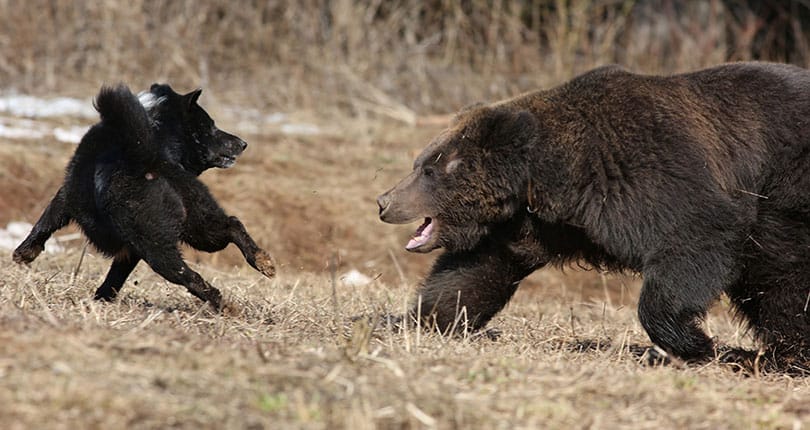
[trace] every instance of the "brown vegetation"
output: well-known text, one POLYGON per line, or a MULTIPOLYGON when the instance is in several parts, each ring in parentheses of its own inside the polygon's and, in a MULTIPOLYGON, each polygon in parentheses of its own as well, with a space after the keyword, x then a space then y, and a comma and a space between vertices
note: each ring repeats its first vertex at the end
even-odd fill
MULTIPOLYGON (((6 429, 45 428, 498 428, 800 428, 810 413, 805 402, 810 388, 805 379, 778 375, 746 377, 716 362, 700 367, 639 365, 627 346, 647 343, 632 306, 579 299, 576 293, 552 299, 539 290, 521 290, 506 312, 494 321, 502 333, 500 339, 449 339, 426 333, 377 331, 374 335, 363 321, 349 325, 347 316, 368 312, 403 310, 410 291, 377 282, 361 288, 336 283, 334 300, 328 277, 298 274, 269 281, 249 269, 238 272, 221 272, 208 267, 197 268, 239 308, 239 313, 220 316, 142 266, 133 275, 139 286, 128 285, 117 303, 101 304, 89 298, 109 263, 94 256, 86 257, 78 276, 72 279, 79 252, 72 252, 60 258, 42 257, 33 270, 4 265, 0 272, 0 417, 6 429)), ((745 342, 743 333, 725 316, 709 319, 709 330, 720 337, 745 342)))
MULTIPOLYGON (((8 250, 0 267, 0 421, 8 428, 230 427, 235 428, 420 428, 620 428, 800 428, 810 417, 805 401, 810 392, 807 380, 779 375, 742 376, 715 362, 703 367, 644 368, 623 346, 648 342, 635 318, 636 279, 579 271, 543 271, 532 276, 516 298, 493 323, 504 333, 496 343, 483 339, 454 340, 410 332, 370 334, 365 325, 343 326, 350 315, 400 311, 434 255, 418 256, 401 251, 413 227, 391 227, 378 222, 374 197, 410 170, 413 158, 443 124, 444 115, 474 101, 488 101, 560 82, 593 66, 615 61, 642 73, 675 72, 738 59, 809 61, 801 1, 784 1, 769 15, 743 1, 397 1, 226 2, 213 0, 100 2, 56 0, 0 1, 0 92, 71 95, 90 101, 102 82, 126 81, 135 90, 165 80, 179 90, 205 87, 201 102, 222 127, 243 136, 250 146, 234 168, 201 175, 225 209, 242 219, 250 232, 280 263, 278 280, 268 281, 244 267, 237 249, 218 254, 189 254, 189 260, 241 310, 235 315, 214 315, 189 296, 140 265, 118 302, 107 306, 89 300, 109 264, 89 250, 80 267, 82 240, 69 240, 66 254, 42 256, 29 269, 13 265, 8 250), (287 136, 265 115, 286 112, 293 120, 316 123, 323 132, 314 136, 287 136), (351 268, 377 279, 364 287, 352 287, 339 280, 351 268)), ((73 144, 0 139, 0 226, 11 220, 35 220, 58 187, 73 144)), ((751 345, 748 336, 722 312, 710 316, 707 329, 732 344, 751 345)), ((83 125, 70 118, 47 120, 49 125, 83 125)))
POLYGON ((634 70, 654 73, 680 71, 731 60, 763 59, 808 64, 810 57, 805 29, 810 21, 803 1, 765 2, 754 0, 667 1, 499 0, 464 1, 366 0, 241 2, 238 6, 223 0, 146 1, 110 2, 55 0, 34 0, 23 2, 3 1, 0 18, 0 81, 9 88, 27 92, 72 92, 84 96, 101 82, 125 81, 138 89, 158 80, 170 80, 177 88, 201 86, 241 97, 241 103, 285 110, 296 108, 338 111, 356 116, 379 115, 414 121, 414 115, 433 112, 447 113, 473 101, 492 100, 563 80, 595 65, 616 62, 634 70))

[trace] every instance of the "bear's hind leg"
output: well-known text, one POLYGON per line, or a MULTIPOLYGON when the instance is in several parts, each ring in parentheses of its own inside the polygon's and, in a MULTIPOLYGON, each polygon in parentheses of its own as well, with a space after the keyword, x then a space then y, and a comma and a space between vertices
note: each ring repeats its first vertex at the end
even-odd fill
POLYGON ((734 272, 734 260, 729 252, 724 254, 715 249, 714 252, 706 252, 688 256, 667 254, 654 264, 649 264, 643 271, 644 280, 639 300, 638 311, 639 320, 647 332, 652 342, 678 357, 687 360, 704 360, 714 356, 714 344, 701 327, 701 323, 709 307, 722 293, 726 285, 730 283, 734 272))
POLYGON ((729 289, 729 295, 738 313, 745 318, 758 340, 778 356, 792 356, 810 360, 810 223, 794 219, 795 215, 774 211, 767 205, 763 205, 759 220, 744 248, 745 264, 741 280, 729 289))

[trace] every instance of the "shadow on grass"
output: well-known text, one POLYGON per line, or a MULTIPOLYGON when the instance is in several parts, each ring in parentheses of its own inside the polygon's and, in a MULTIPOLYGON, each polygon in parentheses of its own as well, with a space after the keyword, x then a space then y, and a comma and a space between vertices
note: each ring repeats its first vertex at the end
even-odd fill
MULTIPOLYGON (((719 364, 743 375, 756 377, 762 374, 780 374, 797 377, 810 377, 810 359, 787 355, 781 355, 764 350, 752 350, 724 345, 718 345, 715 350, 715 356, 708 359, 684 361, 670 355, 655 345, 626 344, 619 347, 623 352, 627 352, 641 364, 647 366, 702 366, 712 364, 719 364)), ((605 352, 615 349, 610 339, 579 339, 566 343, 566 349, 571 352, 585 354, 595 352, 605 352)))

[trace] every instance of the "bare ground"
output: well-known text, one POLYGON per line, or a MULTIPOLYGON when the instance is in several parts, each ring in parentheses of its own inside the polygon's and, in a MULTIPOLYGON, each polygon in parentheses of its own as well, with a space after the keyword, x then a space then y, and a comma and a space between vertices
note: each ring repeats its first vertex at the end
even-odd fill
MULTIPOLYGON (((414 155, 436 131, 435 125, 412 128, 382 124, 341 124, 316 137, 292 138, 269 129, 243 133, 234 119, 224 115, 223 128, 242 134, 251 146, 234 169, 206 172, 203 177, 228 211, 242 218, 248 229, 281 263, 279 278, 269 281, 245 265, 235 249, 212 255, 188 252, 186 257, 232 302, 231 312, 219 316, 176 286, 170 285, 142 264, 130 278, 118 302, 104 305, 89 299, 106 272, 108 262, 90 250, 81 260, 83 241, 68 240, 65 254, 44 254, 29 267, 15 266, 6 250, 0 264, 0 420, 5 428, 590 428, 801 428, 810 422, 810 380, 778 374, 744 375, 723 364, 646 366, 627 347, 649 344, 634 315, 638 279, 575 270, 538 272, 526 282, 510 305, 491 323, 501 331, 500 338, 448 338, 420 332, 372 329, 366 320, 351 322, 351 316, 401 312, 433 256, 416 256, 401 251, 413 226, 386 226, 377 221, 374 197, 407 171, 414 155), (348 286, 340 276, 354 268, 375 279, 366 286, 348 286)), ((0 224, 19 219, 34 221, 58 186, 63 168, 74 146, 53 142, 3 141, 0 150, 0 224)), ((709 331, 727 344, 751 346, 746 334, 731 318, 722 301, 706 323, 709 331)))

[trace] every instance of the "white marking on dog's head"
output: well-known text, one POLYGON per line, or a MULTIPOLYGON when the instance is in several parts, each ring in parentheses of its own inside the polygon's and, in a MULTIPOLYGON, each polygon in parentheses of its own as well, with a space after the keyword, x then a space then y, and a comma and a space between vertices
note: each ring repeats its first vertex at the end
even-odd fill
POLYGON ((147 112, 151 113, 153 110, 155 108, 161 104, 167 99, 165 96, 161 97, 156 97, 151 91, 145 91, 138 94, 138 98, 141 105, 145 108, 147 112))
POLYGON ((166 96, 157 97, 155 94, 150 91, 144 91, 138 94, 138 99, 140 103, 144 108, 150 120, 151 126, 154 128, 158 128, 160 124, 157 108, 159 106, 167 100, 166 96))

